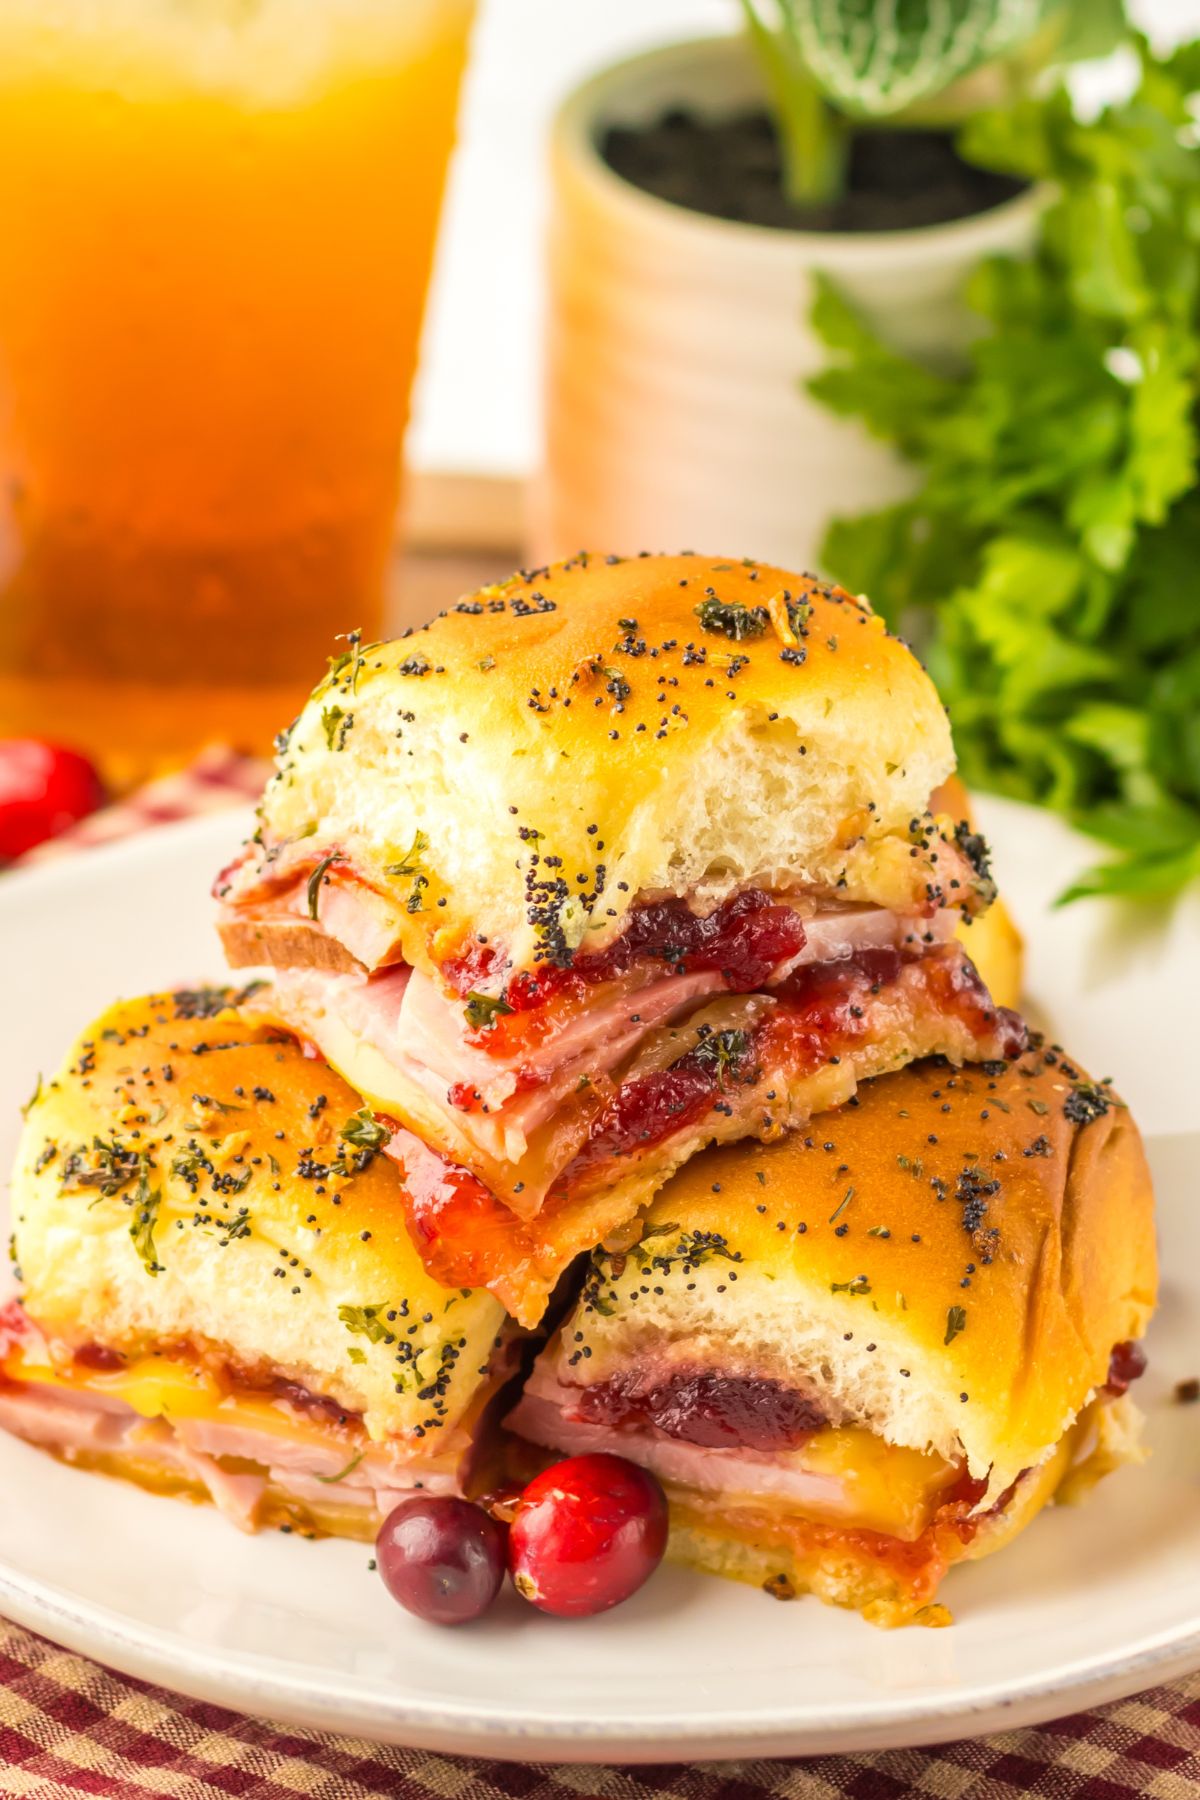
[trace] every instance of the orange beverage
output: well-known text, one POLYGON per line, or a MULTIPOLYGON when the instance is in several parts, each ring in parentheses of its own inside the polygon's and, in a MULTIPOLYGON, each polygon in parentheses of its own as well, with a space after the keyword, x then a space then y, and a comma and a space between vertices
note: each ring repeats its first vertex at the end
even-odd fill
POLYGON ((470 18, 470 0, 0 0, 0 733, 58 737, 96 753, 118 777, 176 759, 212 737, 261 748, 296 709, 340 631, 379 632, 397 503, 402 438, 470 18))

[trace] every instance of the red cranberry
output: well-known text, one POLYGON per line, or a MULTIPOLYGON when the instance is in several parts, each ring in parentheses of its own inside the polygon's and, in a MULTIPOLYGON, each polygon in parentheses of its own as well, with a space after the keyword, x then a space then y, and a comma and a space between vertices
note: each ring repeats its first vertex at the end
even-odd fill
POLYGON ((470 1622, 485 1613, 499 1590, 505 1573, 505 1534, 503 1526, 476 1505, 455 1497, 415 1496, 396 1507, 384 1521, 377 1536, 376 1549, 379 1572, 393 1598, 408 1611, 429 1622, 446 1625, 470 1622))
POLYGON ((1113 1397, 1120 1397, 1127 1391, 1132 1382, 1140 1378, 1145 1371, 1147 1364, 1146 1354, 1140 1342, 1127 1340, 1116 1344, 1112 1350, 1107 1378, 1103 1391, 1113 1397))
POLYGON ((12 860, 82 819, 101 805, 106 795, 92 763, 75 751, 33 739, 0 739, 0 860, 12 860))
POLYGON ((564 1459, 534 1479, 524 1491, 509 1532, 509 1568, 518 1591, 540 1610, 562 1617, 579 1617, 601 1612, 627 1599, 649 1578, 663 1557, 668 1535, 668 1508, 662 1488, 652 1475, 622 1457, 604 1453, 564 1459))

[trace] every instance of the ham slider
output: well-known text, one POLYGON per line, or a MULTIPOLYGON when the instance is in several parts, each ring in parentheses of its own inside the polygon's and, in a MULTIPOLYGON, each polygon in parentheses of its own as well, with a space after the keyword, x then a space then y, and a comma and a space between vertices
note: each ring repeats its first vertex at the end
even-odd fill
POLYGON ((317 1049, 388 1124, 406 1179, 411 1227, 431 1269, 450 1284, 488 1285, 523 1322, 536 1320, 559 1273, 576 1253, 626 1225, 672 1171, 710 1141, 774 1137, 852 1095, 859 1081, 936 1052, 960 1062, 1014 1056, 1023 1042, 1019 1021, 996 1006, 955 934, 993 899, 985 846, 966 822, 928 811, 928 797, 954 767, 947 720, 925 671, 866 605, 838 589, 765 566, 693 556, 577 559, 487 588, 396 644, 348 646, 283 740, 255 839, 217 882, 222 938, 233 965, 275 965, 275 980, 254 1005, 317 1049))
POLYGON ((948 1565, 999 1550, 1052 1498, 1072 1498, 1117 1463, 1137 1458, 1138 1414, 1124 1392, 1145 1363, 1138 1343, 1156 1301, 1152 1189, 1138 1134, 1124 1106, 1056 1049, 1038 1045, 1013 1066, 962 1069, 927 1060, 865 1086, 854 1101, 772 1147, 745 1143, 694 1159, 658 1196, 628 1252, 594 1254, 578 1305, 541 1356, 509 1424, 534 1444, 565 1454, 611 1450, 651 1468, 668 1489, 674 1555, 703 1569, 759 1584, 781 1598, 808 1591, 884 1625, 948 1622, 936 1595, 948 1565))
POLYGON ((243 1529, 271 1525, 371 1539, 385 1513, 414 1490, 458 1494, 484 1478, 496 1398, 514 1368, 517 1333, 485 1293, 445 1289, 427 1275, 403 1228, 398 1176, 362 1103, 333 1071, 301 1053, 296 1043, 229 1006, 227 989, 146 997, 112 1007, 79 1041, 63 1071, 30 1102, 13 1182, 14 1249, 23 1293, 0 1312, 0 1425, 75 1465, 126 1477, 154 1490, 212 1500, 243 1529))

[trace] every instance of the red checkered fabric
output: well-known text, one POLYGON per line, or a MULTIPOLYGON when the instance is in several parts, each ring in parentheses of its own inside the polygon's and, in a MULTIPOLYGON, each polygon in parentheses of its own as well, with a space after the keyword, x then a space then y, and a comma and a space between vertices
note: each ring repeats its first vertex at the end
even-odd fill
MULTIPOLYGON (((1119 1703, 1047 1724, 932 1748, 804 1760, 764 1760, 694 1766, 557 1768, 542 1764, 509 1764, 376 1746, 360 1739, 282 1727, 183 1699, 113 1673, 0 1620, 0 1800, 319 1800, 727 1800, 1015 1800, 1028 1794, 1050 1800, 1196 1800, 1200 1793, 1200 1674, 1119 1703)), ((224 750, 211 750, 188 770, 160 781, 118 806, 102 811, 27 860, 41 860, 159 823, 238 804, 258 795, 264 766, 224 750)))
POLYGON ((232 805, 257 801, 271 765, 221 746, 209 746, 190 766, 154 781, 122 801, 94 813, 59 836, 33 850, 22 859, 22 867, 60 858, 83 848, 114 841, 149 827, 226 809, 232 805))
POLYGON ((6 1800, 74 1800, 77 1795, 125 1800, 477 1800, 798 1800, 1015 1800, 1030 1794, 1049 1800, 1195 1800, 1200 1791, 1200 1676, 1034 1730, 1014 1731, 926 1750, 906 1750, 804 1760, 757 1760, 693 1766, 555 1768, 544 1764, 514 1764, 375 1746, 361 1739, 280 1727, 180 1698, 114 1674, 14 1627, 0 1625, 0 1791, 6 1800))

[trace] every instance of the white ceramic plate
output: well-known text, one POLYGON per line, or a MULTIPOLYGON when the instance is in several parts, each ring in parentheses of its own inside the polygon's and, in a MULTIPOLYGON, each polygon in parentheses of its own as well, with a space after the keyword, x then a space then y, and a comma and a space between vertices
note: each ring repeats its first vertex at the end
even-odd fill
MULTIPOLYGON (((810 1600, 782 1606, 751 1590, 670 1570, 618 1611, 587 1623, 551 1622, 510 1595, 480 1627, 444 1633, 400 1613, 369 1570, 367 1547, 270 1535, 243 1539, 216 1515, 62 1467, 22 1444, 0 1436, 0 1611, 66 1645, 130 1673, 239 1710, 446 1751, 561 1760, 655 1760, 828 1752, 935 1741, 1043 1719, 1134 1691, 1200 1664, 1200 1413, 1171 1403, 1174 1382, 1200 1373, 1200 1223, 1191 1168, 1200 1148, 1194 1089, 1194 1022, 1200 1006, 1200 896, 1154 919, 1095 904, 1051 913, 1051 896, 1088 852, 1049 816, 998 804, 985 811, 1007 894, 1031 939, 1032 992, 1057 1031, 1095 1074, 1114 1073, 1150 1133, 1160 1191, 1166 1284, 1140 1399, 1149 1412, 1150 1465, 1115 1475, 1082 1510, 1049 1511, 1004 1555, 951 1573, 944 1592, 958 1619, 952 1630, 883 1633, 810 1600)), ((0 882, 0 1161, 8 1166, 21 1102, 86 1021, 114 996, 219 975, 221 964, 205 898, 209 878, 242 833, 233 815, 188 824, 0 882)))

